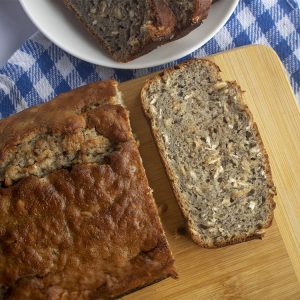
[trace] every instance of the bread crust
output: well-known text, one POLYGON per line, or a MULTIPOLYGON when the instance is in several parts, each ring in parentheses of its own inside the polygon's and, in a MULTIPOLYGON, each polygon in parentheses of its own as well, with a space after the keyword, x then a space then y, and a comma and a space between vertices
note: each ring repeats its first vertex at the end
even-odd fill
POLYGON ((104 102, 117 105, 118 101, 117 87, 118 83, 112 79, 107 81, 100 81, 60 95, 53 100, 49 102, 32 107, 0 120, 0 161, 6 158, 9 150, 20 142, 26 136, 31 133, 40 133, 48 131, 66 133, 71 132, 79 128, 85 127, 86 124, 84 119, 81 115, 81 111, 96 103, 101 103, 100 98, 104 102))
POLYGON ((49 134, 53 131, 65 133, 81 128, 95 128, 98 133, 108 137, 114 146, 114 150, 108 153, 102 163, 85 163, 74 165, 67 169, 56 170, 43 177, 27 176, 11 186, 0 188, 0 249, 0 287, 9 287, 6 295, 8 299, 110 299, 169 276, 176 277, 173 258, 166 240, 137 146, 131 131, 128 111, 120 105, 116 105, 114 97, 117 93, 117 83, 113 81, 96 83, 59 96, 54 100, 36 107, 31 108, 1 121, 0 128, 2 145, 7 145, 6 150, 16 141, 20 142, 30 131, 43 130, 49 134), (4 134, 9 132, 9 125, 13 125, 13 132, 8 139, 4 134))
POLYGON ((195 0, 195 9, 192 18, 192 23, 198 23, 205 19, 208 15, 208 12, 211 6, 212 2, 211 0, 195 0))
POLYGON ((172 41, 178 40, 179 39, 187 35, 192 31, 201 25, 203 21, 207 18, 209 10, 211 6, 212 2, 211 0, 194 0, 194 10, 191 17, 190 21, 185 27, 180 29, 176 28, 175 31, 174 38, 173 36, 172 41))
POLYGON ((259 230, 250 236, 246 234, 243 236, 238 236, 235 238, 223 243, 211 241, 209 243, 205 242, 199 234, 192 229, 193 227, 189 219, 188 211, 188 207, 185 203, 180 194, 178 181, 175 173, 174 175, 169 165, 164 150, 164 145, 160 142, 159 133, 153 126, 152 121, 152 116, 149 110, 149 107, 147 103, 145 94, 149 87, 153 82, 160 81, 162 77, 166 76, 177 70, 181 70, 188 67, 191 64, 199 62, 203 62, 209 65, 215 73, 214 75, 217 81, 222 81, 220 74, 221 70, 216 64, 207 59, 201 59, 193 58, 171 68, 165 70, 147 81, 141 91, 141 100, 144 113, 150 122, 152 133, 165 168, 173 189, 174 194, 183 216, 189 233, 193 241, 203 248, 213 248, 222 247, 255 239, 260 239, 263 237, 265 229, 271 226, 273 218, 273 211, 276 205, 273 197, 276 196, 276 189, 272 179, 271 168, 270 169, 269 159, 256 124, 253 120, 253 115, 243 100, 242 95, 243 92, 236 82, 226 82, 234 87, 238 91, 239 101, 243 111, 247 114, 252 124, 251 128, 255 134, 264 158, 264 165, 266 172, 267 183, 270 191, 266 200, 271 212, 265 222, 259 230))
POLYGON ((151 2, 151 6, 152 6, 156 16, 156 20, 157 24, 148 26, 150 34, 153 40, 165 40, 169 38, 173 33, 176 22, 175 17, 173 13, 164 1, 158 0, 152 0, 151 2))

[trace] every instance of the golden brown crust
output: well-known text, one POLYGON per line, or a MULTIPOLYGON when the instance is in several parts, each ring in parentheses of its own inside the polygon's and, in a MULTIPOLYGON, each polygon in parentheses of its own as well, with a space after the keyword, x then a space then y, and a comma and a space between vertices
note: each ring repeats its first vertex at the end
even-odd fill
MULTIPOLYGON (((243 101, 241 88, 237 84, 236 82, 226 82, 235 87, 238 93, 240 103, 243 111, 247 113, 252 122, 252 130, 256 133, 256 137, 262 151, 264 158, 266 174, 268 184, 270 192, 266 201, 271 209, 271 212, 260 230, 250 236, 245 234, 244 236, 238 236, 225 243, 217 242, 209 244, 203 240, 199 234, 193 231, 193 225, 190 223, 188 213, 188 207, 183 200, 179 190, 178 178, 172 171, 168 163, 164 150, 164 146, 160 141, 159 134, 157 130, 151 125, 152 132, 158 149, 169 179, 170 179, 174 194, 183 216, 190 235, 193 241, 202 247, 207 248, 212 248, 221 247, 255 239, 261 239, 264 234, 264 229, 265 229, 271 226, 273 218, 273 211, 276 205, 274 199, 273 199, 276 194, 276 189, 272 179, 271 170, 268 157, 256 124, 253 120, 253 116, 247 105, 243 101)), ((193 58, 174 67, 165 70, 147 81, 144 86, 141 92, 141 99, 144 112, 150 121, 152 121, 152 117, 144 94, 152 83, 159 80, 166 75, 171 74, 175 70, 187 68, 189 64, 199 61, 205 62, 207 64, 216 72, 215 76, 218 81, 221 80, 220 73, 220 68, 214 63, 207 59, 199 59, 193 58)))
MULTIPOLYGON (((22 179, 12 186, 0 189, 0 286, 10 287, 5 297, 12 299, 103 299, 112 298, 153 282, 161 278, 170 276, 177 277, 173 265, 174 260, 170 252, 158 215, 157 209, 149 186, 138 150, 130 129, 128 113, 123 107, 117 105, 103 104, 103 92, 99 90, 98 95, 92 93, 90 88, 99 87, 100 83, 81 89, 78 94, 74 92, 60 96, 51 102, 16 115, 2 124, 9 124, 13 120, 29 124, 24 132, 38 128, 38 123, 32 125, 30 120, 37 120, 36 114, 46 111, 48 107, 57 120, 48 118, 41 121, 44 127, 59 130, 58 124, 64 124, 64 113, 71 117, 80 110, 86 127, 94 126, 99 133, 109 136, 115 145, 115 150, 107 155, 103 164, 94 163, 74 165, 69 169, 57 170, 42 178, 31 176, 22 179), (73 100, 69 108, 67 104, 69 99, 73 100), (104 105, 93 107, 96 103, 104 105), (59 113, 55 112, 55 105, 59 113)), ((19 136, 15 126, 14 138, 19 136)))
POLYGON ((151 36, 154 41, 158 39, 159 40, 164 39, 162 40, 167 40, 173 33, 175 26, 176 20, 174 14, 165 2, 166 1, 156 0, 151 0, 151 6, 152 6, 156 16, 156 24, 148 26, 149 31, 151 36))
POLYGON ((212 2, 211 0, 195 0, 195 9, 192 18, 192 23, 198 23, 205 19, 208 15, 209 10, 211 6, 212 2))
POLYGON ((82 114, 88 107, 98 103, 98 105, 102 103, 118 103, 117 98, 117 82, 112 80, 110 81, 101 81, 85 86, 79 88, 70 92, 61 94, 53 100, 44 104, 36 106, 26 109, 19 113, 0 120, 0 160, 4 160, 9 150, 23 139, 30 134, 35 133, 57 132, 62 133, 72 132, 77 129, 86 127, 86 120, 82 114))

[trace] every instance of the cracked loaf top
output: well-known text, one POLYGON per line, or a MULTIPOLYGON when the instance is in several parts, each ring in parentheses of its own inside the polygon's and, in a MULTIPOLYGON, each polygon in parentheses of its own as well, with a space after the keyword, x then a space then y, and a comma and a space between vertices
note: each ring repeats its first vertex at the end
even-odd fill
POLYGON ((103 299, 112 298, 171 275, 175 276, 173 261, 157 212, 137 147, 132 135, 127 112, 119 103, 121 99, 116 82, 108 81, 93 84, 61 95, 48 103, 28 109, 6 119, 0 120, 0 155, 2 188, 0 190, 0 298, 11 299, 103 299))

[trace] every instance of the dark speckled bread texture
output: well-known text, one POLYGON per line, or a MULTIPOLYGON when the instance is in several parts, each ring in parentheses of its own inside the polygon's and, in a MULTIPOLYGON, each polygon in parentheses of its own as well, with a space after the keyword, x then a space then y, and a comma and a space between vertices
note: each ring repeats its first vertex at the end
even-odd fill
POLYGON ((123 62, 129 61, 149 52, 158 46, 166 43, 172 40, 182 37, 201 24, 202 21, 207 17, 209 9, 211 5, 211 0, 144 0, 140 1, 136 0, 93 0, 89 1, 81 0, 64 0, 67 7, 73 11, 82 24, 96 39, 103 47, 116 61, 123 62))
POLYGON ((222 81, 219 68, 213 63, 207 60, 198 60, 194 59, 163 72, 146 83, 141 94, 144 111, 151 121, 151 127, 180 207, 186 220, 190 234, 194 241, 204 247, 220 247, 256 238, 260 238, 264 235, 265 229, 271 225, 275 203, 273 199, 276 192, 272 179, 269 161, 256 125, 248 108, 243 101, 241 88, 234 82, 228 82, 222 81))
POLYGON ((82 24, 98 41, 109 54, 116 60, 122 62, 127 62, 150 51, 155 48, 160 44, 171 39, 173 35, 175 23, 175 16, 164 0, 144 0, 140 1, 136 0, 94 0, 90 1, 80 0, 64 0, 67 7, 73 11, 82 24))
POLYGON ((0 190, 0 295, 5 299, 110 299, 170 276, 176 276, 173 266, 174 261, 161 225, 155 203, 145 173, 136 143, 132 135, 127 110, 119 104, 121 99, 115 81, 106 81, 89 85, 59 96, 50 102, 26 110, 0 121, 1 169, 2 186, 0 190), (22 157, 13 153, 24 153, 22 157), (11 168, 10 174, 5 170, 11 168))

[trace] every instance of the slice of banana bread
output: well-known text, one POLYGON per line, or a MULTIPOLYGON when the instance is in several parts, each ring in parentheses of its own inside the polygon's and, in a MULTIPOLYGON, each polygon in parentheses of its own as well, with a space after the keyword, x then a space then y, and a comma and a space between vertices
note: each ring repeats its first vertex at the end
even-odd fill
POLYGON ((122 62, 126 62, 138 57, 149 52, 158 46, 178 38, 182 37, 201 24, 203 20, 207 17, 212 0, 144 0, 140 1, 136 0, 94 0, 90 1, 78 0, 64 0, 67 7, 74 12, 86 29, 95 36, 109 54, 116 60, 122 62))
POLYGON ((176 276, 173 266, 174 261, 161 225, 156 206, 145 173, 136 143, 131 132, 127 110, 119 104, 121 99, 116 82, 106 81, 89 85, 59 96, 55 99, 39 106, 33 107, 0 121, 0 156, 1 168, 0 211, 0 299, 108 299, 113 298, 169 276, 176 276))
POLYGON ((98 1, 72 0, 63 0, 68 8, 75 12, 75 13, 87 30, 91 32, 102 45, 107 52, 112 55, 115 60, 122 62, 126 62, 148 52, 157 47, 157 45, 172 38, 174 34, 175 16, 164 0, 103 0, 98 1))
POLYGON ((188 229, 194 241, 204 247, 217 247, 240 242, 256 238, 261 238, 266 228, 270 226, 273 218, 275 188, 271 176, 271 172, 267 155, 257 128, 247 107, 243 102, 241 88, 234 82, 225 82, 221 80, 219 67, 207 60, 191 60, 160 74, 147 82, 141 93, 142 102, 144 110, 151 122, 152 130, 180 207, 187 222, 188 229))

